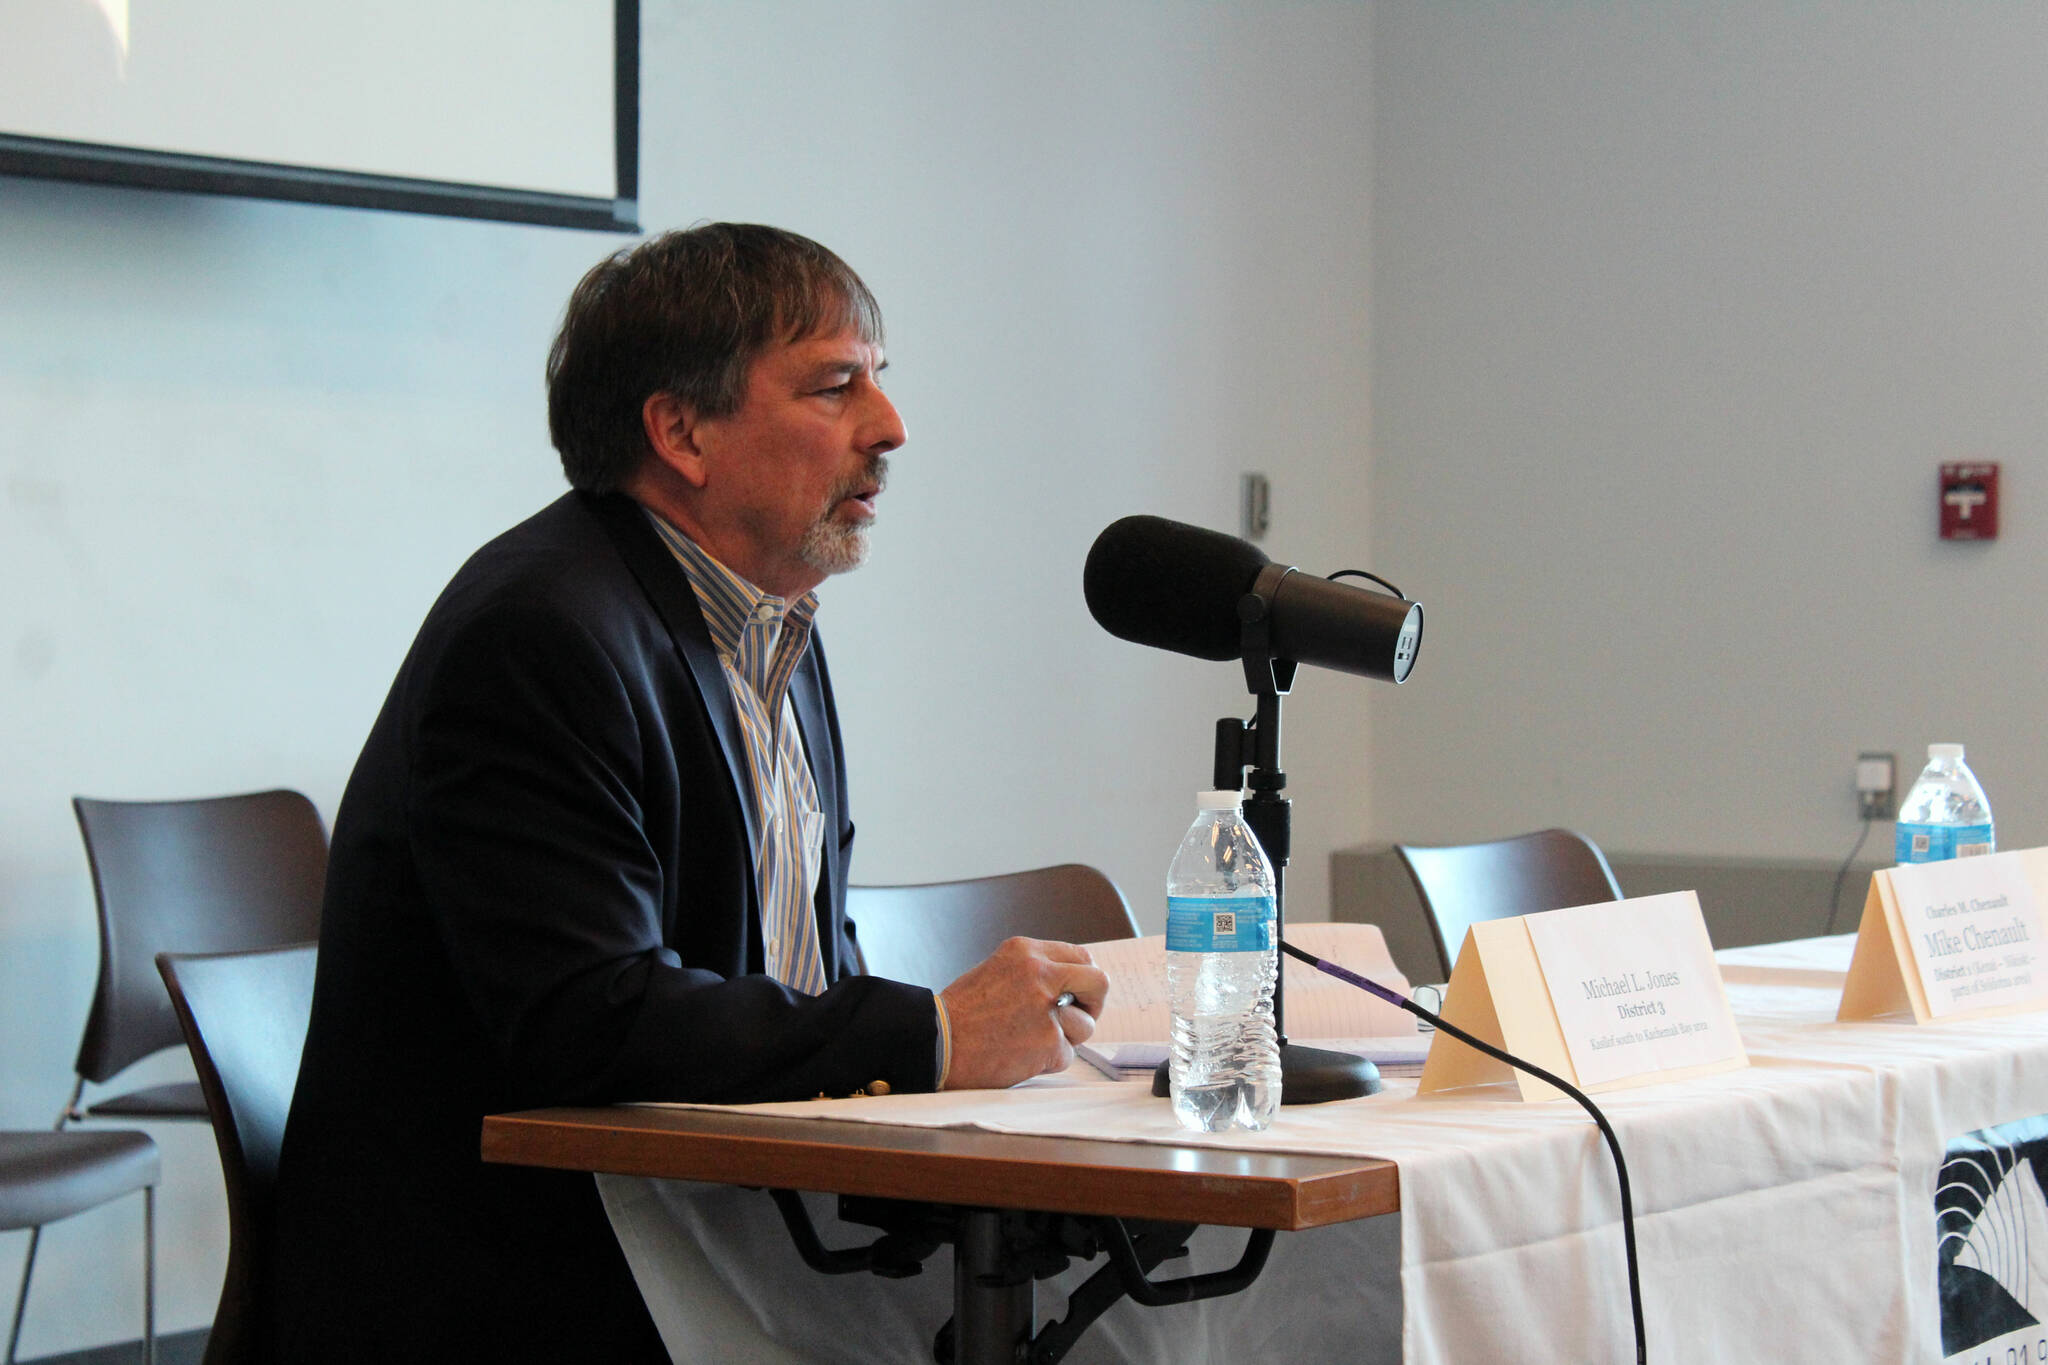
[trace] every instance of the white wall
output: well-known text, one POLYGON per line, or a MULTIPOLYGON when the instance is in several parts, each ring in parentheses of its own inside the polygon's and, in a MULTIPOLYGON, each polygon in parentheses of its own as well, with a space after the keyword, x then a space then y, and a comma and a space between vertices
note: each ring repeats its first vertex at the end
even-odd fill
MULTIPOLYGON (((1080 563, 1096 530, 1138 509, 1232 529, 1238 471, 1264 468, 1277 482, 1273 549, 1314 568, 1373 563, 1365 542, 1369 14, 1358 5, 1073 3, 644 5, 643 207, 650 230, 711 217, 776 221, 838 248, 878 291, 890 323, 891 385, 910 427, 869 568, 827 587, 823 615, 851 749, 862 881, 924 880, 1080 858, 1110 871, 1154 930, 1163 866, 1208 775, 1212 720, 1244 708, 1232 670, 1114 642, 1089 621, 1079 595, 1080 563)), ((567 289, 616 240, 590 234, 0 180, 0 806, 0 1125, 46 1125, 65 1090, 95 962, 90 888, 66 801, 74 792, 136 799, 297 785, 329 815, 392 671, 433 594, 469 550, 562 487, 543 429, 541 359, 567 289)), ((1296 913, 1327 906, 1326 852, 1364 834, 1365 683, 1306 676, 1288 717, 1297 825, 1296 913)), ((138 1212, 118 1205, 50 1230, 22 1346, 31 1356, 136 1333, 138 1212)), ((210 1136, 165 1124, 161 1327, 173 1331, 209 1320, 226 1245, 210 1136)), ((0 1239, 0 1286, 14 1282, 23 1238, 0 1239)))
POLYGON ((2038 622, 2048 574, 2038 463, 2048 422, 2048 9, 2023 6, 1747 3, 1710 6, 1384 3, 1374 11, 1374 542, 1380 566, 1428 604, 1430 626, 1411 685, 1373 698, 1375 831, 1385 837, 1455 842, 1564 822, 1622 850, 1844 858, 1857 834, 1852 767, 1859 749, 1895 749, 1909 784, 1931 740, 1964 741, 1994 803, 2003 847, 2048 843, 2048 703, 2038 622), (1991 545, 1936 540, 1936 464, 1957 458, 2004 461, 2004 535, 1991 545))

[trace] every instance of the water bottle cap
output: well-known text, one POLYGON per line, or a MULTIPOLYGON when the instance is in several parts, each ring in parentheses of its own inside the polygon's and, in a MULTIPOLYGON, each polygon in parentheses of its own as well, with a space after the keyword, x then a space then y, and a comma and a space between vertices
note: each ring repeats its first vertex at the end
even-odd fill
POLYGON ((1965 755, 1965 745, 1950 743, 1936 743, 1928 745, 1928 756, 1931 761, 1948 760, 1962 760, 1965 755))
POLYGON ((1197 793, 1198 810, 1206 811, 1217 810, 1237 810, 1241 808, 1242 796, 1241 792, 1236 790, 1226 791, 1210 790, 1197 793))

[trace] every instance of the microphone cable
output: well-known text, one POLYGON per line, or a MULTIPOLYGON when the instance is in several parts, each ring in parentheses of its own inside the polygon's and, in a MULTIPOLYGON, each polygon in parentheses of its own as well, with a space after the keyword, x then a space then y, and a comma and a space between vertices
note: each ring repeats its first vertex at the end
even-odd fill
POLYGON ((1367 571, 1356 569, 1342 569, 1326 575, 1327 580, 1335 581, 1348 577, 1356 577, 1366 579, 1387 589, 1394 597, 1403 601, 1409 601, 1403 593, 1393 584, 1384 578, 1367 571))
POLYGON ((1823 935, 1833 935, 1840 906, 1839 898, 1848 873, 1868 837, 1875 817, 1867 815, 1862 818, 1860 833, 1857 840, 1836 874, 1830 896, 1830 908, 1823 935))
POLYGON ((1633 1323, 1636 1365, 1647 1365, 1646 1344, 1630 1183, 1620 1144, 1607 1118, 1586 1094, 1559 1076, 1485 1042, 1387 987, 1306 952, 1283 940, 1279 946, 1290 956, 1365 991, 1432 1024, 1433 1027, 1486 1054, 1549 1083, 1573 1098, 1591 1115, 1609 1147, 1617 1173, 1627 1268, 1627 1279, 1633 1323))

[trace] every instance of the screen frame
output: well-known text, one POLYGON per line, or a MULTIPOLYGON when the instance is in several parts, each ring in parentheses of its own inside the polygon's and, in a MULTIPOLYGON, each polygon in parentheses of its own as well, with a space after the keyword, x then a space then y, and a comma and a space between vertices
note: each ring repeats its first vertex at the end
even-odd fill
POLYGON ((0 174, 166 191, 222 195, 613 232, 638 232, 639 0, 614 0, 615 82, 614 102, 616 195, 605 198, 193 155, 0 133, 0 174))

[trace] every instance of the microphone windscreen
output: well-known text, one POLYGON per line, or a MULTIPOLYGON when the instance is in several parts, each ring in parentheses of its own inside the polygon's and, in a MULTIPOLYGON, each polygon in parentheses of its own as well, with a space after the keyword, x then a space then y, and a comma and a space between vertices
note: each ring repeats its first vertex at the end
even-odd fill
POLYGON ((1128 641, 1217 661, 1240 658, 1241 630, 1236 604, 1268 562, 1267 556, 1249 542, 1218 532, 1150 515, 1133 515, 1114 522, 1095 539, 1084 568, 1084 595, 1092 616, 1107 632, 1128 641))

